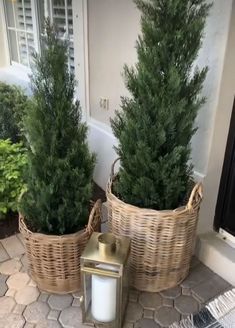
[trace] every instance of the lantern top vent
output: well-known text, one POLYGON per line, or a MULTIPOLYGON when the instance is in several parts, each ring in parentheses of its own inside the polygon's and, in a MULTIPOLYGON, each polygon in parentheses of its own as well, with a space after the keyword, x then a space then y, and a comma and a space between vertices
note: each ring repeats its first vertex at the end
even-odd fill
POLYGON ((131 242, 129 237, 119 236, 117 237, 110 233, 100 233, 94 232, 91 237, 87 244, 85 249, 81 257, 81 260, 87 262, 96 262, 113 265, 119 265, 117 266, 123 265, 126 263, 130 250, 130 246, 131 242))

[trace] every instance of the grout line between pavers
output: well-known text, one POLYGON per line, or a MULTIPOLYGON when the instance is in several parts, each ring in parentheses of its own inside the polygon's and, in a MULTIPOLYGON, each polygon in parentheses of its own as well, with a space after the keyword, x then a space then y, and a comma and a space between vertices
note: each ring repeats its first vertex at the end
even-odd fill
POLYGON ((19 233, 15 234, 15 235, 20 242, 21 244, 24 248, 25 250, 25 246, 21 239, 21 238, 18 237, 19 233))
MULTIPOLYGON (((13 258, 11 257, 2 243, 0 239, 0 243, 3 248, 7 254, 9 258, 10 259, 6 259, 6 260, 1 263, 3 263, 13 258)), ((3 240, 4 240, 4 239, 3 238, 3 240)))

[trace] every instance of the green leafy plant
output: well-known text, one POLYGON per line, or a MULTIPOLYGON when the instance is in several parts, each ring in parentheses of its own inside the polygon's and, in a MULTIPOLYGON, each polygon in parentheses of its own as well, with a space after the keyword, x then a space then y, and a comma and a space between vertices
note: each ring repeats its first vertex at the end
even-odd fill
POLYGON ((27 164, 27 158, 25 153, 25 149, 23 148, 22 143, 17 143, 13 144, 9 139, 7 140, 0 140, 0 219, 5 218, 8 212, 16 212, 18 208, 18 201, 20 194, 26 190, 26 187, 23 180, 23 171, 27 164))
POLYGON ((24 129, 28 142, 28 150, 29 164, 26 173, 27 191, 22 198, 20 207, 28 226, 35 231, 52 234, 63 234, 75 232, 87 223, 89 207, 92 189, 92 179, 95 159, 93 154, 90 154, 86 140, 87 132, 87 126, 81 120, 81 109, 78 101, 74 101, 75 95, 75 82, 74 75, 68 71, 68 45, 66 41, 60 40, 56 31, 47 20, 45 27, 46 31, 41 55, 35 55, 35 60, 32 78, 34 105, 27 109, 24 119, 24 129))
POLYGON ((126 86, 132 97, 122 98, 121 110, 111 122, 114 133, 119 141, 119 146, 115 149, 121 160, 121 167, 119 173, 119 177, 114 186, 114 191, 126 202, 137 206, 158 209, 174 208, 180 205, 190 187, 190 182, 192 174, 192 167, 190 163, 191 149, 191 139, 196 130, 194 123, 199 109, 206 100, 199 96, 208 70, 205 66, 202 70, 192 68, 202 43, 203 32, 210 5, 204 0, 134 0, 142 15, 141 20, 142 35, 138 37, 137 46, 138 61, 135 67, 124 67, 124 74, 126 86))
POLYGON ((16 86, 12 86, 2 82, 0 82, 0 139, 9 139, 13 142, 18 142, 22 139, 21 134, 21 123, 23 114, 27 106, 29 106, 30 102, 29 98, 25 95, 22 89, 16 86))

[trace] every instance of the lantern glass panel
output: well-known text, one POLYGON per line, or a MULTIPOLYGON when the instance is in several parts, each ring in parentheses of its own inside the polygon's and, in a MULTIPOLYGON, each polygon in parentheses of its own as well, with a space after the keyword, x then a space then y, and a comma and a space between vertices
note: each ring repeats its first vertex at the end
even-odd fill
POLYGON ((103 265, 98 265, 94 268, 100 270, 100 272, 92 273, 84 271, 82 276, 83 280, 84 294, 84 300, 85 322, 95 322, 96 324, 100 324, 113 323, 116 328, 116 323, 120 309, 120 299, 119 294, 121 290, 121 281, 119 276, 117 272, 113 271, 106 270, 103 265), (107 274, 110 273, 110 276, 107 274))
POLYGON ((102 234, 94 232, 91 237, 81 257, 81 265, 83 296, 82 308, 83 316, 83 323, 91 324, 95 324, 96 327, 104 327, 102 326, 117 328, 121 327, 128 301, 128 277, 129 275, 127 263, 130 247, 130 239, 126 237, 116 237, 111 234, 102 234))

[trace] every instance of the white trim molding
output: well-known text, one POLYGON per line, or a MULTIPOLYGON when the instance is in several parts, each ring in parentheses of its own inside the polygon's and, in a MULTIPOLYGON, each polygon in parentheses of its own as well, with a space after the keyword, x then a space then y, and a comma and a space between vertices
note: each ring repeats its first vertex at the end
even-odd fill
POLYGON ((235 249, 235 236, 234 236, 225 230, 221 228, 219 230, 219 235, 217 236, 222 237, 220 238, 233 248, 235 249))
POLYGON ((72 4, 73 8, 73 19, 74 41, 74 49, 75 59, 74 57, 75 65, 75 78, 79 81, 78 88, 77 96, 80 101, 81 106, 83 114, 83 118, 86 122, 88 117, 87 113, 89 109, 89 75, 88 52, 88 38, 87 15, 88 17, 87 8, 87 0, 73 0, 72 4))
POLYGON ((117 141, 113 134, 110 126, 94 119, 91 117, 90 100, 89 66, 89 45, 88 22, 88 0, 78 0, 80 1, 73 0, 76 4, 74 7, 74 23, 77 19, 77 25, 74 26, 74 31, 78 30, 79 37, 74 35, 75 42, 74 43, 75 50, 79 55, 77 64, 78 80, 83 81, 83 83, 79 83, 78 93, 83 113, 83 117, 89 127, 88 140, 89 146, 92 151, 96 153, 97 159, 94 174, 94 179, 97 184, 105 190, 110 173, 111 165, 117 156, 113 147, 117 145, 117 141), (79 41, 77 42, 76 37, 79 41))
POLYGON ((216 232, 210 232, 204 233, 199 235, 198 237, 196 249, 196 255, 199 259, 201 261, 212 270, 222 277, 224 279, 234 286, 235 286, 235 254, 234 249, 230 246, 223 240, 221 238, 216 232))
POLYGON ((2 22, 2 30, 3 36, 2 34, 3 40, 3 47, 2 46, 1 49, 2 52, 2 47, 4 51, 5 62, 6 61, 5 63, 7 66, 10 65, 10 59, 9 46, 8 42, 7 33, 5 11, 4 7, 3 0, 0 0, 0 22, 2 22))

